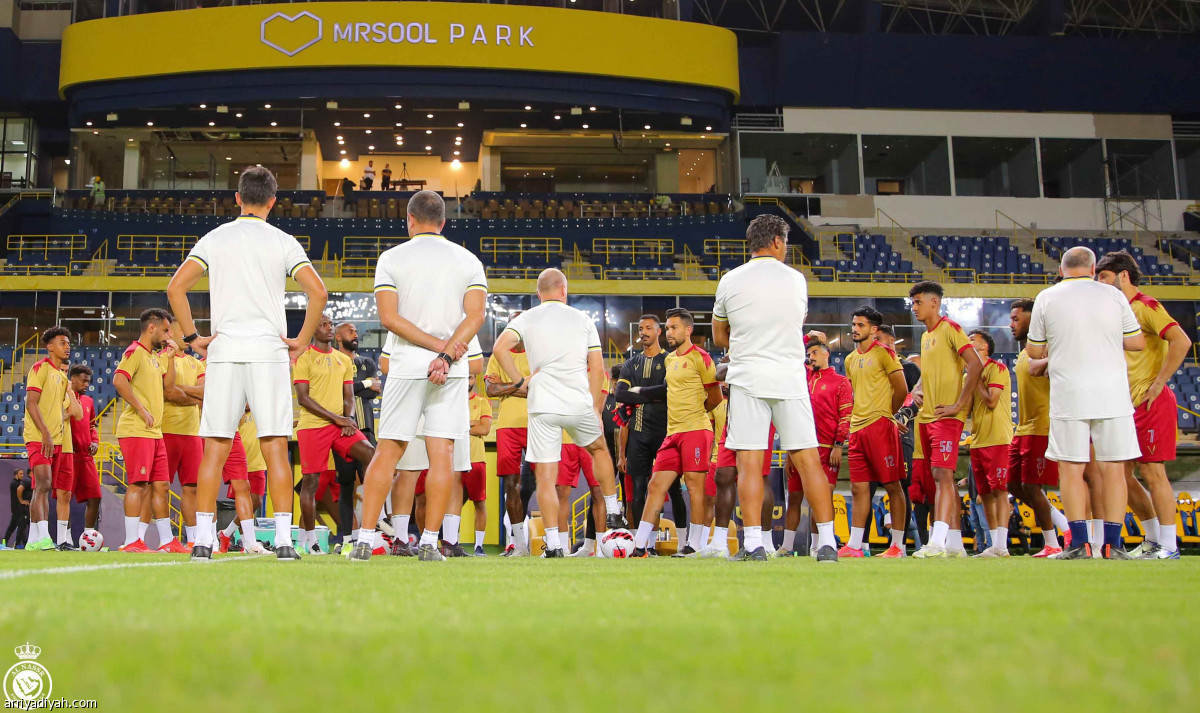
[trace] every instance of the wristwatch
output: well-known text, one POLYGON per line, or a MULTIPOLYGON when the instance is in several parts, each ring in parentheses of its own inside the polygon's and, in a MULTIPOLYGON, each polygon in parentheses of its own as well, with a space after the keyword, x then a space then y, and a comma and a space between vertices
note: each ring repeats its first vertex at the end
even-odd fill
POLYGON ((193 332, 193 333, 183 338, 183 343, 189 344, 198 339, 200 336, 198 332, 193 332))
POLYGON ((834 448, 844 448, 845 444, 844 442, 836 442, 832 444, 834 448))

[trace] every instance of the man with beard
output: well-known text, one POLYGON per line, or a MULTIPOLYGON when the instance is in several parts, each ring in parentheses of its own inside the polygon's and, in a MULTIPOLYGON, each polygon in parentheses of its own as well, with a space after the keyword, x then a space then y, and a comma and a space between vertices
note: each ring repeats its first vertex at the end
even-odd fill
MULTIPOLYGON (((338 325, 335 331, 335 344, 338 351, 351 359, 354 366, 353 392, 355 399, 353 418, 359 429, 373 447, 376 442, 373 402, 382 392, 382 382, 376 362, 369 357, 358 355, 359 337, 357 327, 349 322, 338 325)), ((365 475, 365 468, 353 460, 334 459, 340 492, 338 534, 345 544, 347 532, 353 534, 355 496, 358 481, 365 475)))

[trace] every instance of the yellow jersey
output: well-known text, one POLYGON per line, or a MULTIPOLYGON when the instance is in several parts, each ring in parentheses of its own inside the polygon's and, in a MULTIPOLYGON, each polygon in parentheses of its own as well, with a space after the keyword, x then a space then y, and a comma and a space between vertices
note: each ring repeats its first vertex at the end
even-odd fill
MULTIPOLYGON (((971 343, 959 325, 943 316, 934 329, 925 331, 921 340, 921 362, 923 393, 924 402, 915 420, 919 423, 935 421, 934 409, 939 406, 954 405, 962 395, 964 358, 979 358, 973 351, 966 357, 962 356, 969 350, 974 350, 971 343)), ((965 422, 967 408, 953 417, 965 422)))
POLYGON ((1014 367, 1018 396, 1018 421, 1014 435, 1019 436, 1035 435, 1042 436, 1049 436, 1049 414, 1050 380, 1045 376, 1037 377, 1030 373, 1030 357, 1024 348, 1018 355, 1014 367))
POLYGON ((714 464, 717 462, 720 448, 720 441, 721 435, 724 431, 727 415, 727 400, 722 399, 721 403, 715 408, 709 414, 714 436, 710 462, 714 464))
POLYGON ((256 424, 252 415, 247 412, 239 425, 238 431, 241 437, 246 455, 248 472, 258 472, 266 470, 266 463, 261 451, 256 424))
POLYGON ((147 427, 143 418, 127 401, 123 402, 123 409, 118 421, 116 432, 118 438, 142 438, 161 439, 164 408, 163 378, 167 369, 166 359, 150 349, 139 341, 135 341, 125 352, 117 367, 116 373, 125 375, 129 380, 137 400, 150 412, 154 420, 154 427, 147 427))
MULTIPOLYGON (((472 422, 485 419, 491 420, 492 408, 489 400, 472 391, 469 397, 470 418, 472 422)), ((470 441, 470 459, 473 464, 483 462, 485 458, 485 450, 484 437, 472 435, 470 441)))
MULTIPOLYGON (((297 360, 293 373, 293 384, 308 383, 310 397, 326 410, 338 415, 344 415, 344 386, 353 383, 355 369, 352 359, 339 351, 332 349, 326 353, 311 345, 297 360)), ((331 425, 329 421, 308 411, 302 407, 296 430, 319 428, 331 425)))
POLYGON ((667 394, 667 435, 692 431, 711 430, 712 426, 705 406, 707 388, 717 383, 715 364, 707 352, 693 344, 689 344, 681 350, 676 350, 668 353, 665 361, 667 394))
MULTIPOLYGON (((527 428, 528 422, 527 399, 510 396, 499 398, 498 412, 495 422, 495 429, 516 428, 527 428)), ((513 383, 501 366, 498 360, 492 357, 489 361, 486 371, 486 377, 488 381, 502 385, 513 383)), ((524 378, 529 378, 530 374, 527 354, 523 351, 512 353, 516 366, 524 378)))
MULTIPOLYGON (((55 445, 61 445, 71 440, 65 412, 68 402, 67 391, 70 387, 68 378, 55 366, 50 358, 46 357, 33 365, 26 378, 26 393, 39 393, 38 410, 55 445)), ((22 438, 25 443, 41 443, 43 436, 37 427, 31 414, 31 410, 27 408, 24 418, 22 438)))
MULTIPOLYGON (((200 412, 200 405, 183 406, 169 402, 164 402, 162 433, 189 436, 196 436, 199 430, 200 412)), ((206 368, 205 362, 191 355, 176 355, 174 359, 177 386, 197 386, 204 376, 206 368)))
POLYGON ((1145 348, 1140 351, 1125 351, 1130 389, 1133 405, 1138 406, 1157 376, 1167 355, 1168 343, 1165 337, 1167 332, 1178 324, 1158 301, 1142 293, 1138 292, 1130 301, 1130 306, 1141 328, 1145 338, 1145 348))
POLYGON ((893 418, 892 403, 893 391, 890 380, 890 375, 903 369, 894 351, 878 341, 874 341, 863 351, 856 347, 844 360, 845 372, 851 383, 853 394, 853 403, 849 431, 853 433, 870 425, 881 418, 893 418))
POLYGON ((980 380, 988 389, 1000 388, 1002 392, 995 408, 988 408, 986 403, 976 395, 971 409, 972 425, 972 447, 979 448, 1011 444, 1013 435, 1013 427, 1011 409, 1011 376, 1005 364, 990 358, 986 361, 980 380))

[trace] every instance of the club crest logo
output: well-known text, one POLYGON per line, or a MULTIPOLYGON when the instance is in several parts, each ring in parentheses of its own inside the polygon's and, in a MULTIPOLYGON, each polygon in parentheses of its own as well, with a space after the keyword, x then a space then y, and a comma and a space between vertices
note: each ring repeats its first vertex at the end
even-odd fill
POLYGON ((19 661, 7 670, 4 680, 4 693, 8 701, 35 701, 48 699, 52 692, 52 679, 48 670, 36 660, 41 653, 41 648, 28 642, 24 645, 15 647, 14 652, 19 661))
POLYGON ((260 28, 260 38, 261 42, 287 56, 292 57, 323 39, 323 20, 309 11, 302 11, 294 15, 290 16, 282 12, 276 12, 262 21, 260 28))

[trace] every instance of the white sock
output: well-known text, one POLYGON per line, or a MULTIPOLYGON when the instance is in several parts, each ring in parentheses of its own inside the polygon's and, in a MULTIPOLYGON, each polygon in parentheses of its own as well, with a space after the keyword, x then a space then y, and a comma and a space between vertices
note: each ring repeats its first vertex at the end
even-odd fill
MULTIPOLYGON (((232 537, 238 526, 238 522, 235 517, 222 532, 226 537, 232 537)), ((190 532, 188 532, 189 541, 195 542, 190 538, 194 535, 190 531, 195 529, 193 528, 184 528, 190 532)))
POLYGON ((253 517, 240 522, 242 534, 242 543, 243 549, 247 548, 257 541, 256 538, 255 521, 253 517))
POLYGON ((124 544, 128 546, 139 539, 139 527, 140 523, 139 518, 126 516, 125 518, 126 532, 126 539, 124 544))
POLYGON ((373 550, 377 550, 385 547, 385 542, 382 531, 376 530, 373 536, 371 545, 373 550))
POLYGON ((188 542, 195 543, 195 526, 185 526, 186 537, 188 542))
MULTIPOLYGON (((585 538, 583 546, 582 551, 590 554, 595 552, 595 545, 596 541, 595 539, 585 538)), ((597 535, 598 537, 602 536, 599 532, 597 535)))
POLYGON ((1099 551, 1104 543, 1104 519, 1091 519, 1091 530, 1089 539, 1094 552, 1099 551))
POLYGON ((783 549, 791 552, 794 548, 796 532, 793 530, 788 530, 784 532, 783 549))
POLYGON ((949 527, 947 523, 939 521, 935 521, 931 532, 930 532, 928 545, 935 548, 945 549, 947 545, 947 541, 949 532, 949 527))
POLYGON ((604 499, 606 510, 606 514, 620 514, 622 511, 622 507, 618 499, 616 493, 612 495, 605 495, 604 499))
POLYGON ((700 551, 703 547, 703 541, 702 537, 703 533, 703 526, 699 525, 689 525, 689 530, 688 545, 695 551, 700 551))
POLYGON ((525 522, 511 524, 512 536, 511 542, 515 545, 517 551, 524 553, 529 553, 529 545, 527 537, 527 531, 525 522))
POLYGON ((1160 531, 1159 520, 1156 518, 1152 518, 1142 522, 1142 527, 1145 534, 1145 539, 1151 542, 1159 542, 1160 531))
POLYGON ((353 529, 350 535, 349 542, 357 542, 360 529, 353 529))
POLYGON ((145 540, 145 536, 149 528, 149 523, 139 522, 138 529, 138 539, 145 540))
POLYGON ((862 542, 865 528, 857 527, 852 526, 849 541, 847 546, 853 549, 862 550, 862 542))
POLYGON ((442 538, 446 543, 451 545, 459 543, 461 516, 446 514, 443 519, 442 528, 442 538))
POLYGON ((834 521, 817 523, 817 547, 818 551, 822 547, 828 546, 836 548, 836 537, 834 533, 834 521))
POLYGON ((374 549, 374 530, 370 530, 366 528, 362 528, 358 531, 358 535, 356 539, 356 543, 363 543, 374 549))
POLYGON ((301 544, 303 547, 308 548, 316 544, 316 536, 314 530, 302 530, 300 534, 301 544))
POLYGON ((1050 505, 1050 513, 1053 525, 1059 531, 1063 533, 1069 532, 1069 522, 1064 513, 1055 507, 1050 505))
POLYGON ((482 548, 484 543, 485 534, 485 530, 475 530, 475 548, 482 548))
POLYGON ((810 552, 815 553, 818 548, 819 536, 817 533, 810 533, 810 552))
POLYGON ((439 533, 436 531, 431 531, 423 528, 421 537, 419 542, 419 546, 424 546, 428 545, 433 547, 437 546, 438 537, 439 533))
POLYGON ((762 546, 768 555, 772 555, 775 551, 773 536, 773 529, 768 526, 762 531, 762 546))
POLYGON ((644 520, 639 523, 635 536, 635 548, 643 549, 648 548, 650 536, 653 530, 653 524, 644 520))
POLYGON ((547 550, 560 549, 562 541, 557 527, 546 527, 544 535, 544 543, 547 550))
POLYGON ((752 552, 762 546, 762 530, 761 526, 746 526, 743 530, 743 547, 748 552, 752 552))
POLYGON ((711 528, 708 524, 701 527, 701 535, 700 540, 702 544, 702 547, 708 543, 710 538, 711 528))
POLYGON ((989 534, 989 538, 992 546, 998 546, 998 531, 995 527, 988 530, 989 534))
POLYGON ((196 539, 194 543, 197 546, 213 547, 214 543, 212 537, 212 524, 216 513, 208 513, 196 512, 196 539))
POLYGON ((1056 533, 1052 527, 1049 531, 1043 529, 1042 533, 1046 547, 1059 548, 1060 546, 1059 541, 1056 533))
POLYGON ((685 543, 690 545, 693 540, 695 532, 700 527, 697 525, 689 522, 686 535, 685 543))
MULTIPOLYGON (((288 512, 277 512, 274 517, 275 523, 275 545, 277 548, 283 546, 294 547, 291 530, 292 524, 292 513, 288 512)), ((198 521, 198 527, 200 526, 198 521)))
POLYGON ((728 546, 728 527, 713 527, 711 535, 710 547, 723 550, 727 550, 728 546))
POLYGON ((947 549, 951 550, 960 551, 964 550, 962 535, 961 530, 954 529, 948 531, 947 538, 947 549))
POLYGON ((69 525, 69 521, 59 520, 57 522, 57 528, 58 539, 57 544, 62 544, 64 543, 73 544, 69 525))
POLYGON ((1008 551, 1009 542, 1008 529, 1007 527, 1000 527, 995 530, 993 537, 993 545, 998 548, 1004 551, 1008 551))
POLYGON ((891 529, 891 545, 900 548, 901 550, 905 549, 905 532, 902 530, 891 529))
POLYGON ((1172 552, 1177 550, 1177 531, 1174 525, 1167 526, 1160 523, 1158 530, 1158 538, 1157 542, 1166 550, 1172 552))
POLYGON ((511 544, 513 543, 513 538, 512 523, 506 511, 502 519, 505 538, 504 541, 511 544))
POLYGON ((402 538, 403 542, 408 542, 409 530, 411 516, 409 513, 404 515, 393 515, 391 520, 395 537, 402 538))

